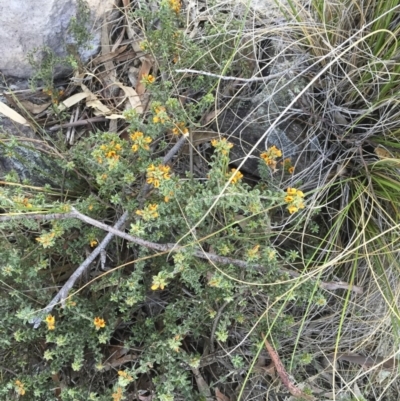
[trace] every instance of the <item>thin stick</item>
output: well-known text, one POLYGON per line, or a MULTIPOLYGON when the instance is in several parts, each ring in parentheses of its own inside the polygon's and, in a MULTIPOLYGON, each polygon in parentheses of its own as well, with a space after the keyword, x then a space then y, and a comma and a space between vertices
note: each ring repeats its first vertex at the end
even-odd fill
POLYGON ((263 333, 262 335, 264 338, 264 343, 267 350, 270 356, 278 374, 282 382, 289 391, 293 396, 311 401, 313 401, 316 399, 313 396, 306 394, 293 383, 292 382, 282 363, 278 354, 268 341, 266 337, 263 333))
POLYGON ((92 117, 94 118, 89 118, 84 120, 80 120, 72 122, 54 126, 49 128, 49 131, 56 131, 62 128, 65 128, 74 127, 86 125, 94 122, 98 122, 109 121, 107 118, 101 117, 92 117))
POLYGON ((293 69, 288 69, 275 74, 272 74, 265 77, 254 77, 246 79, 247 78, 241 78, 230 76, 225 76, 211 73, 203 71, 188 69, 176 69, 175 72, 180 73, 184 73, 202 75, 213 77, 224 80, 231 80, 243 82, 258 82, 256 81, 266 82, 283 76, 291 71, 293 69))

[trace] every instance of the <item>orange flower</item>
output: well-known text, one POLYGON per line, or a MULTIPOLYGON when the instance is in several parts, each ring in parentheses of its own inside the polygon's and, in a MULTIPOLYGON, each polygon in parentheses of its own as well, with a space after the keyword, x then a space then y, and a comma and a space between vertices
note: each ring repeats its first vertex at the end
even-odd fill
POLYGON ((93 322, 96 328, 96 330, 100 330, 98 329, 103 328, 106 326, 105 320, 99 317, 95 317, 94 321, 93 322))

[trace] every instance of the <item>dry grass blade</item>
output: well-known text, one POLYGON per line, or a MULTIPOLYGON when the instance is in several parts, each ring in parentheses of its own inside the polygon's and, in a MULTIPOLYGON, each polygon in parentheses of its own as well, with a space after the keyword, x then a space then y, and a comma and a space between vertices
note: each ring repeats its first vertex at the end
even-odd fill
POLYGON ((27 126, 29 126, 29 124, 25 118, 15 111, 2 102, 0 102, 0 114, 1 114, 20 124, 27 126))

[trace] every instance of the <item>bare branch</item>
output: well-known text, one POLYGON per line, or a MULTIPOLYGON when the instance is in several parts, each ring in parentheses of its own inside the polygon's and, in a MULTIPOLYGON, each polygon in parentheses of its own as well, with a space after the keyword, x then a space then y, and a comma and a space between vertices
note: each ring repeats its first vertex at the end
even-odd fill
POLYGON ((189 69, 176 69, 175 72, 180 73, 184 73, 202 75, 213 77, 224 80, 232 80, 240 82, 255 82, 260 81, 265 83, 269 81, 283 76, 291 71, 293 69, 288 69, 275 74, 272 74, 265 77, 242 78, 231 76, 225 76, 197 70, 189 69))
MULTIPOLYGON (((90 265, 94 260, 106 247, 115 235, 127 239, 124 232, 119 230, 125 223, 130 213, 125 212, 113 227, 108 226, 100 222, 82 214, 75 209, 71 213, 46 215, 39 217, 41 215, 24 215, 18 218, 22 218, 49 219, 51 215, 55 219, 68 218, 64 216, 76 218, 109 232, 101 242, 86 259, 75 271, 70 277, 61 289, 48 305, 42 311, 41 316, 36 316, 29 322, 34 325, 34 328, 38 328, 45 314, 49 313, 60 301, 63 303, 72 287, 78 279, 90 265)), ((164 157, 163 162, 165 165, 175 155, 187 140, 187 136, 183 135, 164 157)), ((164 250, 164 245, 155 244, 130 236, 128 240, 153 249, 160 250, 164 250)), ((139 196, 144 198, 150 188, 149 184, 145 184, 139 196)))

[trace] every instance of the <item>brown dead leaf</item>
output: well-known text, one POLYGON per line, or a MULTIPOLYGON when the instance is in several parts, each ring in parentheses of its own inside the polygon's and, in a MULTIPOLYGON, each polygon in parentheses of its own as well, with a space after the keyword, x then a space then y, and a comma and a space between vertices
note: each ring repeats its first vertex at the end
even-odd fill
POLYGON ((121 119, 125 119, 125 117, 121 114, 110 114, 112 115, 108 115, 104 118, 111 120, 121 119))
POLYGON ((42 104, 36 104, 31 102, 27 100, 21 100, 20 103, 24 108, 26 110, 30 113, 33 114, 38 114, 42 112, 48 108, 51 104, 51 102, 47 102, 42 104))
POLYGON ((136 87, 136 91, 138 95, 142 95, 145 91, 145 86, 141 81, 143 77, 143 76, 148 75, 151 69, 153 64, 150 60, 150 59, 146 57, 142 57, 141 59, 142 63, 140 69, 139 69, 137 86, 136 87))
POLYGON ((96 99, 97 100, 87 100, 86 105, 94 109, 94 115, 96 116, 105 115, 103 116, 111 114, 111 110, 106 106, 103 104, 102 104, 100 100, 96 99))
POLYGON ((121 83, 116 84, 123 90, 126 96, 127 97, 131 108, 137 112, 138 114, 142 114, 143 112, 143 108, 140 97, 139 96, 137 92, 131 87, 126 86, 121 84, 121 83))
POLYGON ((7 117, 16 122, 25 126, 29 126, 29 124, 25 118, 15 111, 2 102, 0 102, 0 114, 1 114, 7 117))
POLYGON ((215 394, 217 401, 230 401, 230 398, 226 396, 217 388, 215 390, 215 394))
POLYGON ((262 367, 262 371, 273 379, 276 379, 276 370, 275 366, 273 362, 272 361, 269 365, 265 366, 262 367))
POLYGON ((221 109, 217 109, 219 110, 214 110, 205 115, 202 119, 202 123, 205 125, 209 124, 212 121, 216 118, 221 111, 221 109))
POLYGON ((99 65, 113 59, 122 53, 126 50, 128 46, 126 45, 121 47, 116 50, 109 53, 104 54, 97 57, 92 61, 94 65, 99 65))
POLYGON ((97 116, 101 115, 102 116, 112 115, 112 111, 99 100, 96 95, 91 92, 84 84, 80 84, 83 91, 87 96, 86 97, 86 105, 94 109, 94 115, 97 116))

